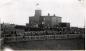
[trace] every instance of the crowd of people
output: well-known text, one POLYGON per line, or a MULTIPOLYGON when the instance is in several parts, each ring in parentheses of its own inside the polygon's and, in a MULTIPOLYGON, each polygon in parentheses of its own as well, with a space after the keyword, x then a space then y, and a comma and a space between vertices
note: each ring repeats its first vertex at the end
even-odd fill
POLYGON ((10 26, 12 27, 8 26, 3 26, 1 30, 2 32, 1 37, 5 37, 3 38, 10 37, 19 37, 32 36, 36 36, 49 35, 59 35, 70 34, 68 35, 73 34, 82 34, 80 35, 85 34, 85 28, 71 27, 50 27, 42 28, 44 27, 40 28, 29 28, 25 27, 30 30, 26 31, 25 30, 23 26, 22 30, 20 26, 19 26, 15 28, 15 26, 10 26))
POLYGON ((81 35, 84 35, 85 33, 85 28, 71 27, 64 27, 50 28, 51 27, 47 28, 31 28, 27 31, 19 29, 13 28, 14 27, 9 28, 11 27, 7 27, 2 29, 0 30, 2 30, 2 34, 1 34, 3 38, 4 36, 5 40, 5 41, 12 40, 14 41, 15 39, 15 41, 20 40, 29 40, 27 39, 32 40, 36 40, 41 39, 39 40, 52 39, 57 39, 61 38, 62 39, 69 38, 73 38, 77 37, 81 35), (33 30, 30 30, 31 29, 33 30), (34 29, 35 29, 35 30, 34 31, 34 29))
POLYGON ((43 30, 39 31, 41 30, 37 31, 28 31, 16 30, 15 31, 11 30, 4 30, 2 35, 10 36, 32 36, 39 35, 37 36, 42 35, 52 35, 65 34, 85 34, 85 29, 83 28, 79 28, 69 27, 71 28, 64 27, 60 27, 58 28, 49 28, 46 30, 47 29, 43 30), (6 35, 6 34, 7 34, 8 35, 6 35))

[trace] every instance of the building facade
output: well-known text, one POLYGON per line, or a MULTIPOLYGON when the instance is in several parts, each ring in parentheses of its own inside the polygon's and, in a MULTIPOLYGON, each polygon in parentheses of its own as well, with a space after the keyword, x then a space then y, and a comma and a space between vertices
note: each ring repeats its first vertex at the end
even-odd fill
POLYGON ((56 15, 50 16, 50 14, 49 14, 46 16, 42 16, 42 13, 41 12, 43 11, 39 10, 35 10, 35 15, 34 16, 30 16, 29 19, 29 24, 26 26, 35 27, 39 27, 39 25, 43 24, 44 25, 52 27, 52 26, 57 25, 62 22, 61 17, 55 16, 56 15))

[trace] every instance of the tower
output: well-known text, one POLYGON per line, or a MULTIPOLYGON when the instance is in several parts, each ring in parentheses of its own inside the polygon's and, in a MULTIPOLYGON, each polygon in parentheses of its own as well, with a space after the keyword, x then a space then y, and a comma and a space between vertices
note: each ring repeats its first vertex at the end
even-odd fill
POLYGON ((32 27, 36 27, 34 26, 38 27, 38 25, 42 24, 43 19, 41 15, 42 13, 41 14, 41 9, 39 9, 39 3, 37 3, 36 6, 35 12, 34 16, 29 17, 29 25, 32 27))
POLYGON ((36 17, 40 17, 41 15, 41 10, 35 10, 35 15, 36 17))
POLYGON ((35 23, 37 24, 41 24, 43 18, 40 16, 42 16, 41 13, 42 15, 41 11, 42 12, 40 8, 39 7, 39 3, 36 4, 35 16, 34 14, 35 23))
POLYGON ((39 6, 39 3, 37 3, 36 6, 35 15, 36 17, 41 16, 41 10, 39 6))

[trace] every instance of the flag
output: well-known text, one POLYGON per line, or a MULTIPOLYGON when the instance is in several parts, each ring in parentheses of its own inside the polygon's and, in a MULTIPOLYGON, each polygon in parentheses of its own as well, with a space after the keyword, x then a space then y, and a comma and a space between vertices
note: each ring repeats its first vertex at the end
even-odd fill
POLYGON ((40 4, 38 3, 35 5, 38 6, 40 4))

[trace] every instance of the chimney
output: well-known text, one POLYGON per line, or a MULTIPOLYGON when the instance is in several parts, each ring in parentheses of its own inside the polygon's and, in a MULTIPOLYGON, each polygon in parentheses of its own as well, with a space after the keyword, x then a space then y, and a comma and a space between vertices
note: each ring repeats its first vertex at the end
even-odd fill
POLYGON ((57 16, 55 14, 52 16, 57 16))
POLYGON ((48 13, 48 16, 50 16, 50 13, 48 13))

